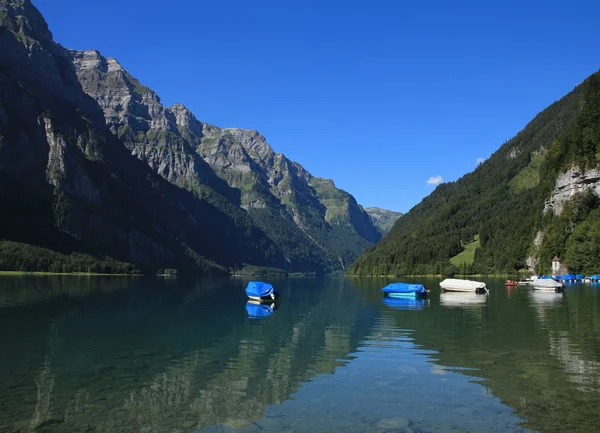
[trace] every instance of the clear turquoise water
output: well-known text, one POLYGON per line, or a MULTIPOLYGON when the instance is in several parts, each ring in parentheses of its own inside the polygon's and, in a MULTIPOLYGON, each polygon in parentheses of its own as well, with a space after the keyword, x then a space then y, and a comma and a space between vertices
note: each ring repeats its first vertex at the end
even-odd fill
POLYGON ((505 288, 502 281, 486 280, 491 289, 488 297, 440 297, 438 280, 415 279, 433 290, 429 299, 422 303, 407 300, 389 305, 383 302, 379 289, 390 280, 328 278, 271 280, 282 296, 274 312, 264 319, 249 319, 243 289, 248 280, 230 279, 188 281, 85 277, 0 277, 0 432, 414 432, 597 431, 600 419, 600 287, 588 285, 569 286, 564 294, 538 294, 525 287, 505 288))

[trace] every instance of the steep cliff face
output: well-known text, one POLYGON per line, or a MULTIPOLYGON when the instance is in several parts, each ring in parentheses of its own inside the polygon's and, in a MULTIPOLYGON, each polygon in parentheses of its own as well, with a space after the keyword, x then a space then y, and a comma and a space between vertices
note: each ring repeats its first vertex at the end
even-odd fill
POLYGON ((566 203, 576 195, 583 193, 589 190, 593 191, 596 195, 600 196, 600 169, 595 169, 583 170, 576 167, 572 167, 565 172, 559 175, 556 180, 554 189, 550 197, 545 203, 544 212, 551 212, 559 217, 562 213, 566 203))
POLYGON ((201 122, 182 104, 164 107, 155 93, 142 85, 113 59, 104 58, 96 51, 71 51, 70 56, 84 91, 96 100, 103 110, 106 123, 110 130, 123 141, 131 152, 167 180, 205 198, 225 212, 233 214, 240 220, 246 219, 266 233, 283 252, 289 267, 299 271, 344 269, 363 250, 381 237, 366 214, 351 195, 336 188, 332 181, 315 178, 299 164, 274 151, 263 136, 256 131, 231 128, 220 128, 201 122))
POLYGON ((55 43, 44 19, 29 0, 0 0, 0 198, 4 211, 0 217, 0 238, 33 244, 65 253, 80 251, 99 257, 106 255, 149 269, 168 267, 198 269, 237 268, 246 265, 275 267, 290 271, 323 272, 344 269, 365 248, 380 238, 368 217, 351 195, 334 187, 332 181, 315 178, 300 165, 275 152, 262 135, 253 130, 225 129, 202 123, 181 103, 165 108, 156 94, 130 75, 115 59, 102 57, 97 51, 70 51, 55 43))
POLYGON ((236 266, 243 263, 261 265, 284 266, 284 256, 274 243, 258 229, 250 225, 246 227, 211 203, 165 181, 127 151, 123 144, 106 126, 103 112, 95 101, 83 92, 71 62, 71 54, 54 42, 42 17, 28 0, 16 1, 0 0, 0 205, 0 238, 30 243, 65 252, 84 251, 100 257, 107 255, 133 263, 146 270, 168 267, 208 271, 218 269, 211 261, 227 266, 236 266))

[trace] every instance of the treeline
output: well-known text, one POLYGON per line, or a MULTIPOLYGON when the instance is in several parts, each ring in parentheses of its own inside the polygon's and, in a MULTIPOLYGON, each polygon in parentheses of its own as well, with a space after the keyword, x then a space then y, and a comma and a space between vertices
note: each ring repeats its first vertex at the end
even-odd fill
POLYGON ((89 255, 77 253, 63 254, 46 249, 26 244, 7 241, 0 241, 0 271, 44 272, 63 273, 95 273, 118 274, 136 274, 140 272, 134 265, 128 263, 120 262, 110 258, 99 259, 89 255))
MULTIPOLYGON (((527 267, 526 261, 538 229, 552 227, 554 221, 548 216, 544 222, 542 210, 554 187, 556 176, 574 164, 582 168, 596 167, 600 146, 600 75, 595 74, 570 93, 540 113, 516 136, 505 144, 473 172, 464 176, 456 182, 442 184, 420 203, 398 220, 390 232, 375 246, 366 251, 351 267, 350 273, 360 275, 384 275, 476 273, 487 274, 516 272, 527 267), (460 268, 449 265, 449 259, 462 250, 461 243, 470 242, 477 233, 480 237, 481 245, 475 252, 474 262, 460 268)), ((541 269, 550 268, 549 256, 566 252, 567 244, 558 250, 551 242, 551 235, 545 239, 540 258, 541 269)), ((587 249, 576 249, 573 239, 571 250, 564 258, 573 261, 573 269, 585 269, 585 265, 580 265, 584 255, 591 252, 592 242, 585 242, 587 249)), ((593 224, 594 213, 591 204, 584 219, 580 221, 586 228, 593 224)), ((579 236, 588 236, 578 231, 579 236)))

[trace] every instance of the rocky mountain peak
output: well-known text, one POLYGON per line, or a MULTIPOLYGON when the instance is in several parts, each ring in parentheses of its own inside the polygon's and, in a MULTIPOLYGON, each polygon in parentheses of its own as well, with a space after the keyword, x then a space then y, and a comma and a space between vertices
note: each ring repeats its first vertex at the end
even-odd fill
POLYGON ((267 142, 266 138, 256 130, 252 129, 231 128, 223 129, 223 134, 231 136, 235 142, 240 144, 250 157, 258 162, 272 162, 276 154, 272 147, 267 142))
POLYGON ((49 29, 47 23, 37 8, 32 4, 30 0, 0 0, 0 25, 7 28, 16 33, 31 39, 41 42, 42 44, 52 42, 53 38, 52 34, 49 29))
POLYGON ((204 136, 204 124, 196 119, 195 115, 184 105, 180 103, 176 103, 168 109, 174 115, 176 123, 183 137, 187 140, 193 142, 204 136))
POLYGON ((103 72, 108 72, 108 64, 105 58, 101 55, 99 51, 95 50, 84 50, 86 51, 69 50, 69 52, 72 56, 72 60, 79 68, 88 70, 93 69, 97 69, 103 72))

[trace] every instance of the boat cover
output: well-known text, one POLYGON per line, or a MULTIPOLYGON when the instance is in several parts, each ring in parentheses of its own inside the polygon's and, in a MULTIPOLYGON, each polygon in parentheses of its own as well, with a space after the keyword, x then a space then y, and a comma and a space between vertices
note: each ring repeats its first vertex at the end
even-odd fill
POLYGON ((410 297, 402 298, 394 298, 384 297, 383 300, 384 304, 389 307, 398 310, 422 310, 425 304, 425 300, 422 298, 408 298, 410 297))
POLYGON ((536 288, 562 288, 563 284, 553 279, 546 279, 542 278, 533 281, 529 284, 535 289, 536 288))
POLYGON ((383 293, 408 293, 423 294, 421 295, 427 294, 427 289, 423 285, 419 284, 395 283, 393 283, 381 289, 383 293))
POLYGON ((260 297, 270 296, 274 290, 271 284, 257 281, 250 281, 247 286, 245 290, 247 296, 260 297))
POLYGON ((274 304, 263 304, 247 302, 246 306, 246 310, 249 318, 254 319, 261 319, 269 316, 273 314, 274 310, 274 304))
POLYGON ((486 289, 486 284, 483 282, 469 280, 457 279, 453 279, 449 278, 440 282, 440 287, 445 290, 471 291, 486 289))

